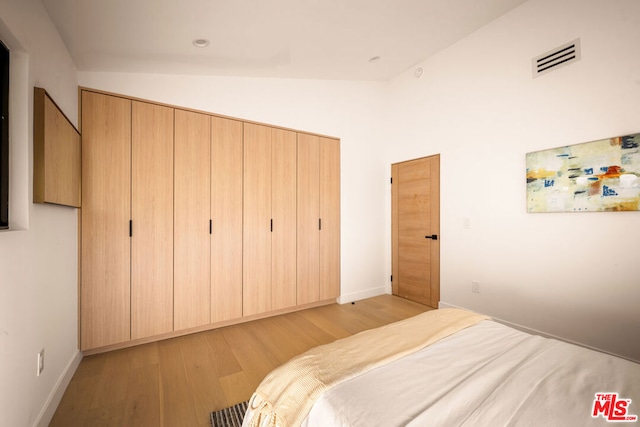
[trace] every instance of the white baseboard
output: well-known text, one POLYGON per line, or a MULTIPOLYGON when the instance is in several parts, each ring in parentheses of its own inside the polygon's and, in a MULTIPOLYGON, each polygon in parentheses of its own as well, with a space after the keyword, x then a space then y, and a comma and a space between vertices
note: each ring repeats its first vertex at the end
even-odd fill
MULTIPOLYGON (((497 322, 513 328, 530 334, 558 340, 592 350, 635 362, 640 364, 640 360, 631 359, 631 358, 623 356, 598 348, 555 335, 532 328, 491 316, 493 320, 497 322)), ((441 301, 439 304, 439 308, 458 308, 470 311, 474 311, 441 301)), ((487 313, 479 313, 483 315, 487 313)))
MULTIPOLYGON (((551 338, 577 345, 584 347, 590 348, 599 351, 603 351, 598 349, 589 347, 579 343, 569 340, 550 334, 531 328, 527 327, 502 319, 491 316, 485 313, 477 313, 482 314, 492 317, 491 318, 495 321, 511 327, 518 330, 534 335, 542 336, 547 338, 551 338)), ((456 308, 465 310, 470 311, 475 311, 469 309, 444 302, 440 301, 439 304, 439 308, 456 308)))
POLYGON ((48 426, 63 396, 66 389, 77 369, 83 357, 82 353, 77 349, 73 356, 67 365, 63 373, 59 378, 49 396, 33 425, 39 427, 44 427, 48 426))
POLYGON ((377 296, 386 294, 390 294, 391 290, 390 287, 377 287, 379 288, 374 288, 363 291, 356 292, 348 294, 342 294, 338 299, 338 304, 346 304, 352 302, 377 296))
POLYGON ((454 305, 452 305, 442 301, 439 301, 438 306, 439 309, 446 308, 462 308, 454 305))

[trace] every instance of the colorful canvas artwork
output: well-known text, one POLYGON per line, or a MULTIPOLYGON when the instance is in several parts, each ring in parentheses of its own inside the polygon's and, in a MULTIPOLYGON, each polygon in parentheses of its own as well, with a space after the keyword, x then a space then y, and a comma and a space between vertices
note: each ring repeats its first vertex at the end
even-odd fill
POLYGON ((640 134, 623 136, 529 153, 526 154, 527 198, 527 212, 592 212, 615 211, 640 211, 640 134))

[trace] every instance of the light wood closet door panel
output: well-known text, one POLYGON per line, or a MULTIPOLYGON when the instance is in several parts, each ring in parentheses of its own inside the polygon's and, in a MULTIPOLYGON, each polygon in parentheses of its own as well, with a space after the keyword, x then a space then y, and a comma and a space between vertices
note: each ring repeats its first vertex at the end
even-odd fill
POLYGON ((340 141, 336 139, 320 138, 320 216, 321 220, 320 241, 320 300, 336 298, 340 295, 340 141))
POLYGON ((211 164, 211 212, 212 216, 211 259, 211 322, 225 321, 242 317, 242 285, 243 187, 243 122, 216 117, 212 117, 211 164))
POLYGON ((83 187, 82 214, 81 304, 81 349, 85 350, 123 342, 130 340, 130 239, 129 235, 131 172, 130 154, 131 122, 131 101, 121 98, 83 91, 82 96, 82 175, 83 187))
POLYGON ((202 325, 209 324, 211 312, 210 301, 211 294, 210 283, 210 180, 210 116, 202 114, 175 109, 175 150, 174 255, 174 329, 178 330, 202 325))
POLYGON ((297 200, 297 301, 298 305, 319 301, 320 296, 319 279, 319 211, 320 200, 319 195, 319 174, 320 170, 319 151, 319 136, 298 133, 297 174, 298 179, 297 200))
POLYGON ((297 301, 296 280, 296 248, 297 216, 296 212, 297 170, 297 133, 275 128, 272 131, 272 205, 273 227, 271 251, 272 257, 271 283, 272 289, 272 304, 271 309, 275 310, 295 306, 297 301))
POLYGON ((173 159, 174 109, 144 102, 132 101, 132 196, 131 281, 131 331, 132 339, 143 338, 173 331, 173 159))
POLYGON ((271 127, 245 123, 244 128, 244 210, 243 259, 243 316, 266 312, 271 310, 271 233, 270 229, 271 213, 271 127))

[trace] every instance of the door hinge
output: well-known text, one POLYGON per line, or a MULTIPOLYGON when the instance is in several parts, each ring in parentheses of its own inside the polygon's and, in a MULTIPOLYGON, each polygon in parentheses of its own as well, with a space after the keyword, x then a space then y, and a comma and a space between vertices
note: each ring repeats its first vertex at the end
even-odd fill
POLYGON ((390 276, 390 280, 392 283, 393 279, 393 275, 390 276))
POLYGON ((129 237, 132 237, 132 220, 130 220, 129 223, 129 237))
POLYGON ((270 222, 270 231, 273 232, 273 219, 271 219, 270 222))
POLYGON ((211 220, 210 218, 209 229, 210 234, 212 234, 212 218, 211 220))
POLYGON ((319 217, 319 229, 321 232, 322 228, 321 217, 320 219, 319 217))
POLYGON ((391 185, 393 183, 393 179, 391 176, 390 181, 391 185))

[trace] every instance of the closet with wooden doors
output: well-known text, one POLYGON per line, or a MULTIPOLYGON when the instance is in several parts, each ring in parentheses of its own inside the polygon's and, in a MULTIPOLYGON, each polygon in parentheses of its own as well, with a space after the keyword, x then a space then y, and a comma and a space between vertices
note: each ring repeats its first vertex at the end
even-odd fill
POLYGON ((338 297, 340 288, 340 168, 339 140, 306 134, 298 133, 297 174, 298 178, 297 201, 297 304, 304 304, 338 297))
POLYGON ((250 123, 244 123, 244 207, 243 284, 243 314, 252 315, 295 306, 296 302, 296 138, 295 132, 250 123))
POLYGON ((81 216, 80 327, 81 349, 90 354, 227 325, 242 321, 334 302, 340 293, 340 171, 339 140, 251 122, 81 88, 82 174, 83 183, 81 216))
POLYGON ((82 91, 82 145, 83 205, 81 211, 82 237, 80 310, 81 309, 81 346, 83 350, 116 344, 173 331, 173 109, 165 107, 97 93, 82 91))

